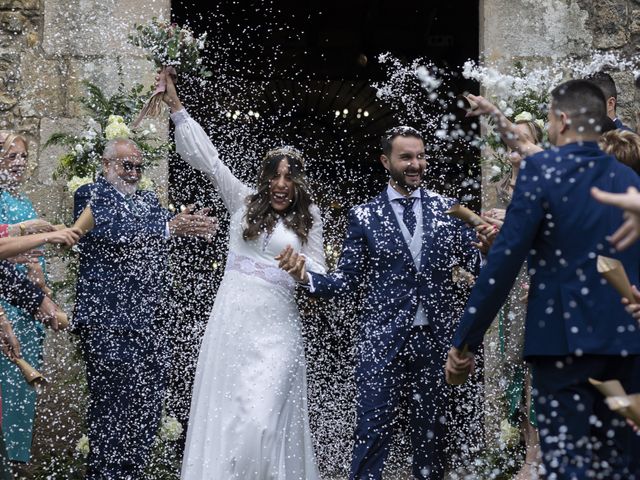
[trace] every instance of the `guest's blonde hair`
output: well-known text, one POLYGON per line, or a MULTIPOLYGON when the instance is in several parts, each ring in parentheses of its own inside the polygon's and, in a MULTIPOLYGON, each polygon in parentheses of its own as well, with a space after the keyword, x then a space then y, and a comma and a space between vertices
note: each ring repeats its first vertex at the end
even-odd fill
POLYGON ((632 168, 636 173, 640 174, 640 136, 634 132, 617 129, 608 131, 601 135, 598 144, 603 151, 616 157, 622 163, 632 168))
POLYGON ((28 141, 24 136, 9 130, 0 130, 0 153, 4 153, 8 148, 18 140, 22 142, 25 146, 25 147, 28 152, 28 141))

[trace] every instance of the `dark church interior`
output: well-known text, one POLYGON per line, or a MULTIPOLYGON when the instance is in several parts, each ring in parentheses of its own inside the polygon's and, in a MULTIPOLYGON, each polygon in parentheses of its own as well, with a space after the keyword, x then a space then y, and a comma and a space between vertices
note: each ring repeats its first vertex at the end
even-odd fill
MULTIPOLYGON (((425 59, 449 73, 446 89, 455 93, 477 92, 477 85, 460 77, 461 65, 468 59, 479 58, 479 2, 459 2, 364 0, 349 1, 318 0, 251 1, 221 0, 214 2, 172 1, 172 20, 190 26, 197 35, 207 32, 210 47, 205 61, 214 75, 205 87, 193 79, 179 79, 178 88, 188 111, 208 132, 221 157, 239 177, 253 185, 261 158, 268 149, 287 144, 300 149, 308 161, 307 174, 325 221, 325 244, 339 252, 348 208, 378 194, 388 179, 379 161, 381 134, 394 125, 409 124, 423 130, 427 146, 434 133, 426 120, 402 109, 402 102, 387 102, 377 96, 373 85, 387 81, 390 69, 377 58, 387 51, 406 66, 416 59, 425 59)), ((207 206, 220 220, 221 230, 216 241, 206 246, 184 239, 173 248, 173 265, 184 265, 174 272, 174 304, 169 316, 174 319, 176 350, 171 386, 170 407, 186 426, 191 388, 199 343, 223 269, 226 250, 226 220, 224 208, 207 180, 175 156, 170 163, 170 201, 175 205, 207 206), (197 285, 188 290, 180 285, 197 285)), ((311 403, 314 397, 314 381, 328 391, 327 378, 349 383, 347 366, 355 328, 347 310, 332 319, 318 318, 312 303, 300 295, 300 306, 308 320, 307 336, 311 403)), ((436 151, 428 151, 427 186, 443 194, 466 199, 466 203, 477 209, 480 195, 478 151, 462 143, 436 151)), ((332 452, 319 449, 318 454, 323 470, 331 472, 332 452)), ((312 419, 320 436, 335 434, 321 427, 312 405, 312 419)), ((470 129, 461 112, 450 104, 447 110, 458 117, 463 129, 470 129)), ((422 90, 416 98, 424 98, 425 119, 433 107, 422 90)), ((340 445, 348 451, 348 435, 340 445)), ((348 397, 349 387, 337 390, 348 397)), ((342 400, 350 408, 351 397, 342 400)), ((348 303, 334 302, 336 308, 348 303)))

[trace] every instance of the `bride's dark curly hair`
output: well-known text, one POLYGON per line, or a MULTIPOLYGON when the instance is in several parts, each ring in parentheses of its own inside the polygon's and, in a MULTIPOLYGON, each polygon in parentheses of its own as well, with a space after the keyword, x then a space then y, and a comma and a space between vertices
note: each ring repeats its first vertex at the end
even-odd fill
POLYGON ((310 210, 312 203, 311 195, 304 174, 304 164, 301 154, 295 149, 287 147, 269 151, 263 159, 261 171, 259 175, 256 193, 247 197, 246 225, 243 232, 244 241, 256 239, 263 232, 272 232, 279 218, 282 217, 285 226, 293 231, 300 239, 302 243, 306 243, 313 221, 310 210), (282 215, 275 211, 271 206, 270 188, 272 179, 276 178, 279 164, 284 159, 288 160, 289 174, 294 186, 293 199, 291 205, 282 215))

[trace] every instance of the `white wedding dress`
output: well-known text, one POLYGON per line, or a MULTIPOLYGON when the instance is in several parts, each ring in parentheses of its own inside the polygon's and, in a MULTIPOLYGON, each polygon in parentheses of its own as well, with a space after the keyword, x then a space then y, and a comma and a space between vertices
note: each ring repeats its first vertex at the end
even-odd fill
POLYGON ((274 257, 288 245, 305 254, 310 271, 325 272, 321 220, 318 207, 312 206, 313 225, 306 244, 302 245, 296 234, 279 222, 270 236, 264 234, 255 240, 245 241, 242 236, 246 207, 245 198, 254 191, 239 181, 219 159, 217 151, 200 126, 182 110, 173 114, 177 152, 193 166, 206 173, 216 187, 230 213, 229 252, 224 275, 213 306, 198 358, 181 478, 185 480, 314 480, 319 478, 309 427, 305 360, 299 313, 294 298, 295 283, 287 273, 279 269, 274 257))

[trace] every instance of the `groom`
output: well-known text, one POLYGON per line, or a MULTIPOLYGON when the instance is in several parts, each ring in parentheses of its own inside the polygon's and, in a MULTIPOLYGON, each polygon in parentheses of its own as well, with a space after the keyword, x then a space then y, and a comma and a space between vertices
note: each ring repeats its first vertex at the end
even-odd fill
POLYGON ((416 129, 397 126, 383 136, 381 162, 390 175, 389 183, 381 194, 368 203, 350 210, 348 231, 337 270, 326 275, 305 272, 304 258, 287 248, 280 259, 281 267, 287 270, 300 282, 308 285, 310 295, 327 297, 362 288, 365 294, 361 312, 356 378, 358 394, 356 428, 350 479, 380 479, 391 444, 393 420, 402 394, 408 394, 414 477, 420 479, 443 479, 445 466, 444 423, 449 390, 445 384, 442 369, 455 326, 452 320, 461 310, 466 295, 452 280, 452 270, 457 266, 474 273, 479 265, 479 255, 472 246, 473 232, 445 213, 455 201, 420 187, 427 164, 423 138, 416 129))

